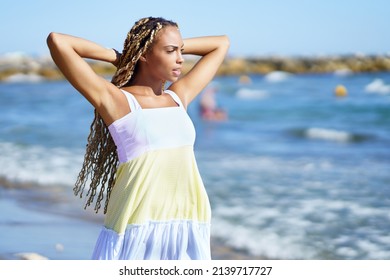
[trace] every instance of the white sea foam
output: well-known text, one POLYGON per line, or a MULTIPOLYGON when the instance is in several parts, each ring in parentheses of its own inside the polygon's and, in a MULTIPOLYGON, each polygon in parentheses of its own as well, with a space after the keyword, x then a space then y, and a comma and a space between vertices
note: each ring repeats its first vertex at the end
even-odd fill
POLYGON ((7 178, 9 180, 19 182, 35 182, 41 184, 50 184, 73 185, 77 176, 78 172, 82 165, 83 155, 82 153, 73 152, 60 148, 47 148, 39 146, 25 146, 9 143, 0 142, 0 176, 7 178))
POLYGON ((336 253, 340 255, 344 256, 348 259, 353 259, 357 257, 359 253, 356 249, 351 248, 351 247, 344 246, 342 247, 336 248, 336 253))
POLYGON ((243 99, 251 99, 249 100, 255 99, 259 100, 260 99, 264 99, 268 97, 269 95, 267 91, 262 90, 258 89, 241 88, 237 91, 236 95, 238 98, 243 99))
POLYGON ((372 242, 368 240, 357 240, 356 244, 359 249, 361 249, 361 251, 366 252, 366 258, 369 259, 386 259, 388 258, 390 254, 387 252, 383 252, 383 251, 380 245, 372 242))
POLYGON ((10 83, 20 83, 25 82, 32 83, 36 83, 44 81, 46 79, 42 76, 37 74, 27 74, 19 73, 10 76, 5 79, 4 81, 10 83))
POLYGON ((390 85, 383 83, 385 82, 381 79, 376 79, 373 81, 365 86, 365 91, 369 93, 373 93, 386 94, 390 93, 390 85))
POLYGON ((337 76, 341 77, 348 76, 352 75, 353 73, 353 71, 347 68, 343 68, 345 69, 339 69, 334 71, 334 75, 337 76))
POLYGON ((258 230, 253 228, 247 227, 240 225, 234 225, 216 217, 213 221, 212 234, 214 236, 220 238, 225 241, 227 245, 231 246, 237 249, 245 250, 255 256, 265 256, 269 258, 282 259, 297 259, 301 258, 303 259, 310 258, 312 253, 303 245, 299 236, 284 236, 278 234, 271 229, 258 230))
POLYGON ((313 127, 315 128, 310 128, 305 131, 305 136, 309 138, 315 139, 319 139, 332 141, 345 142, 351 141, 353 137, 354 136, 345 131, 336 130, 332 129, 317 128, 313 127))
POLYGON ((289 78, 292 74, 287 72, 281 71, 274 71, 269 73, 264 76, 265 80, 266 80, 269 82, 280 82, 284 81, 289 78))

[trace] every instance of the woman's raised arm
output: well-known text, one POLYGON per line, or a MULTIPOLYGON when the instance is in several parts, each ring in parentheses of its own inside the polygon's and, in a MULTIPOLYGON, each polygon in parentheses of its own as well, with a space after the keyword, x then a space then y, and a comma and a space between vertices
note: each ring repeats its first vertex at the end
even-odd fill
POLYGON ((104 61, 114 64, 117 60, 117 53, 112 49, 105 48, 93 42, 74 36, 51 32, 47 38, 47 43, 53 59, 57 66, 71 84, 97 109, 101 108, 104 99, 107 95, 113 85, 101 77, 97 75, 84 59, 86 58, 104 61))
POLYGON ((184 39, 184 47, 183 54, 189 54, 201 56, 201 58, 189 72, 179 80, 172 84, 170 88, 179 95, 186 107, 205 87, 212 80, 223 61, 226 55, 230 45, 228 37, 224 35, 222 36, 210 36, 194 38, 184 39))

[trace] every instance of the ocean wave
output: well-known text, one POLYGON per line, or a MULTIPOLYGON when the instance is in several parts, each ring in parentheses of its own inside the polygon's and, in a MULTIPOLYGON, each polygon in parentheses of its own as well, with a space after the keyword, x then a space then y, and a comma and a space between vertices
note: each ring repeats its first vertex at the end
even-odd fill
POLYGON ((258 100, 268 98, 269 95, 267 91, 262 90, 258 89, 240 88, 236 93, 236 97, 240 99, 247 99, 251 100, 255 99, 258 100))
POLYGON ((11 83, 37 83, 42 82, 46 80, 43 76, 36 74, 25 74, 20 73, 9 76, 4 81, 4 82, 11 83))
POLYGON ((309 138, 318 139, 328 140, 332 141, 347 142, 351 141, 353 137, 353 135, 348 132, 344 131, 336 130, 332 129, 316 128, 310 128, 305 131, 305 136, 309 138))
POLYGON ((365 91, 369 93, 373 93, 386 94, 390 93, 390 85, 386 84, 385 84, 383 80, 377 78, 367 85, 365 87, 365 91))
POLYGON ((31 146, 19 145, 14 143, 0 142, 0 176, 5 178, 10 181, 19 182, 33 182, 41 184, 56 184, 72 186, 77 178, 78 172, 82 166, 83 156, 82 151, 73 151, 62 148, 48 148, 41 146, 29 145, 31 146))
POLYGON ((333 72, 335 76, 344 77, 353 75, 353 71, 348 68, 342 68, 344 69, 340 69, 336 70, 333 72))
POLYGON ((299 237, 295 236, 281 235, 271 229, 260 230, 235 224, 230 223, 216 217, 213 221, 212 236, 224 241, 229 246, 238 250, 243 250, 256 257, 262 257, 270 259, 309 259, 314 257, 313 252, 306 248, 299 239, 303 238, 303 236, 299 237))
POLYGON ((265 80, 269 82, 280 82, 284 81, 290 77, 292 76, 292 74, 287 72, 281 71, 274 71, 269 73, 264 76, 265 80))
POLYGON ((352 133, 347 131, 333 129, 313 127, 312 128, 291 130, 291 133, 299 137, 302 137, 310 139, 315 139, 328 141, 343 142, 359 142, 370 139, 370 136, 361 134, 352 133))

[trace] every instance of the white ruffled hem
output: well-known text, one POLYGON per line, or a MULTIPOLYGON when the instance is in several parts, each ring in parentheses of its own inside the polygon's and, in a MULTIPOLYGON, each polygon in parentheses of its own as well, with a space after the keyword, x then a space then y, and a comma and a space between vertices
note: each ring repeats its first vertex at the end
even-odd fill
POLYGON ((211 260, 210 243, 210 224, 197 222, 186 220, 172 221, 165 222, 151 221, 141 225, 128 225, 124 234, 119 234, 113 230, 103 227, 97 240, 93 254, 91 259, 121 260, 211 260))

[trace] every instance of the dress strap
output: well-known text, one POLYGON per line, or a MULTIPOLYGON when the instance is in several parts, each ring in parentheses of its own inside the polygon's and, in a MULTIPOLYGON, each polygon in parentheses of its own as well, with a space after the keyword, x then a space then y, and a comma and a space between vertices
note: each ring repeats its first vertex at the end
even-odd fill
POLYGON ((130 93, 122 89, 120 90, 123 92, 127 99, 130 109, 132 112, 138 110, 142 108, 134 96, 130 93))
POLYGON ((178 95, 174 92, 170 90, 165 90, 164 92, 170 95, 174 100, 177 104, 179 104, 180 107, 184 108, 183 104, 182 104, 181 100, 178 95))

